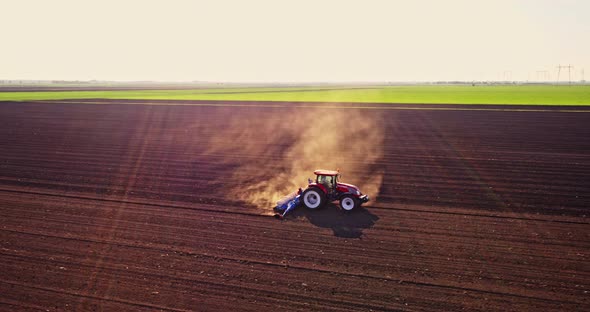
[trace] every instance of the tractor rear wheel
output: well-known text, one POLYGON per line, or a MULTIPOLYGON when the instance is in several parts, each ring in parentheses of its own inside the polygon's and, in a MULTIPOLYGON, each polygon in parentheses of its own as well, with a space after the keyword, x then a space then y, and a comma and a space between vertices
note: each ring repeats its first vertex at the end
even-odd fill
POLYGON ((312 187, 303 192, 303 202, 306 207, 310 209, 315 209, 320 207, 324 205, 326 201, 326 197, 323 191, 318 188, 314 187, 312 187))
POLYGON ((359 202, 356 198, 351 195, 344 195, 340 200, 340 206, 346 211, 350 211, 358 207, 359 206, 359 202))

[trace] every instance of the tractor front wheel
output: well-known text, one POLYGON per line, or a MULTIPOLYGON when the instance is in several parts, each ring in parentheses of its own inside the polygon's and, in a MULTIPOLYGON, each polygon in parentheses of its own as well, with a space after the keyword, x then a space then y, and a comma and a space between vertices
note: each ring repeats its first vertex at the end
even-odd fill
POLYGON ((351 195, 344 195, 340 200, 340 206, 346 211, 350 211, 354 209, 359 206, 359 202, 356 198, 351 195))
POLYGON ((310 209, 315 209, 320 207, 324 205, 326 200, 326 196, 325 196, 324 192, 319 189, 314 187, 315 188, 310 188, 305 191, 302 196, 303 198, 303 202, 306 207, 310 209))

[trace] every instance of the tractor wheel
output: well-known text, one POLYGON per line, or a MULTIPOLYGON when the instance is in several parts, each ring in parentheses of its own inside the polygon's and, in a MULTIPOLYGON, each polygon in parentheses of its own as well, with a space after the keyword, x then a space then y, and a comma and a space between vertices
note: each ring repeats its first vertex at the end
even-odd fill
POLYGON ((306 207, 310 209, 315 209, 320 207, 324 205, 326 200, 326 197, 323 191, 317 188, 313 187, 308 189, 304 192, 302 196, 303 198, 303 202, 306 207))
POLYGON ((340 200, 340 206, 346 211, 350 211, 358 207, 359 205, 359 203, 357 199, 351 195, 344 195, 340 200))

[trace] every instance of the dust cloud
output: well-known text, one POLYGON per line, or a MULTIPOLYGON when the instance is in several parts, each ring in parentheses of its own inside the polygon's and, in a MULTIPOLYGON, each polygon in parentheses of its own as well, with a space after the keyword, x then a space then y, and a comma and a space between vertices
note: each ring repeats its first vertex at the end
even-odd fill
POLYGON ((278 200, 300 188, 306 189, 308 178, 315 178, 313 171, 317 169, 339 169, 342 175, 341 182, 356 184, 364 194, 369 194, 373 201, 378 193, 384 173, 377 165, 383 154, 384 129, 379 115, 375 113, 368 114, 366 110, 314 108, 285 108, 271 109, 267 108, 255 111, 227 112, 229 117, 223 129, 219 129, 210 142, 208 152, 224 155, 229 165, 235 166, 232 179, 236 184, 230 187, 230 197, 264 209, 272 209, 278 200))

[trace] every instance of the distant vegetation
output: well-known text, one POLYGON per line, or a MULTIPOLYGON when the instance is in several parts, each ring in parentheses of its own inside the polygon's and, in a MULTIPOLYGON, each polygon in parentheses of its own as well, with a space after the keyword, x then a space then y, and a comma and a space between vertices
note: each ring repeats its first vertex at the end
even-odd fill
POLYGON ((524 104, 547 105, 590 105, 590 86, 586 85, 571 86, 563 85, 557 86, 545 85, 485 86, 451 85, 423 85, 421 86, 361 87, 357 88, 307 87, 275 88, 233 88, 211 89, 169 90, 140 90, 68 91, 0 92, 0 101, 60 100, 65 99, 134 99, 157 100, 231 100, 254 101, 294 101, 317 102, 399 103, 460 104, 524 104))

